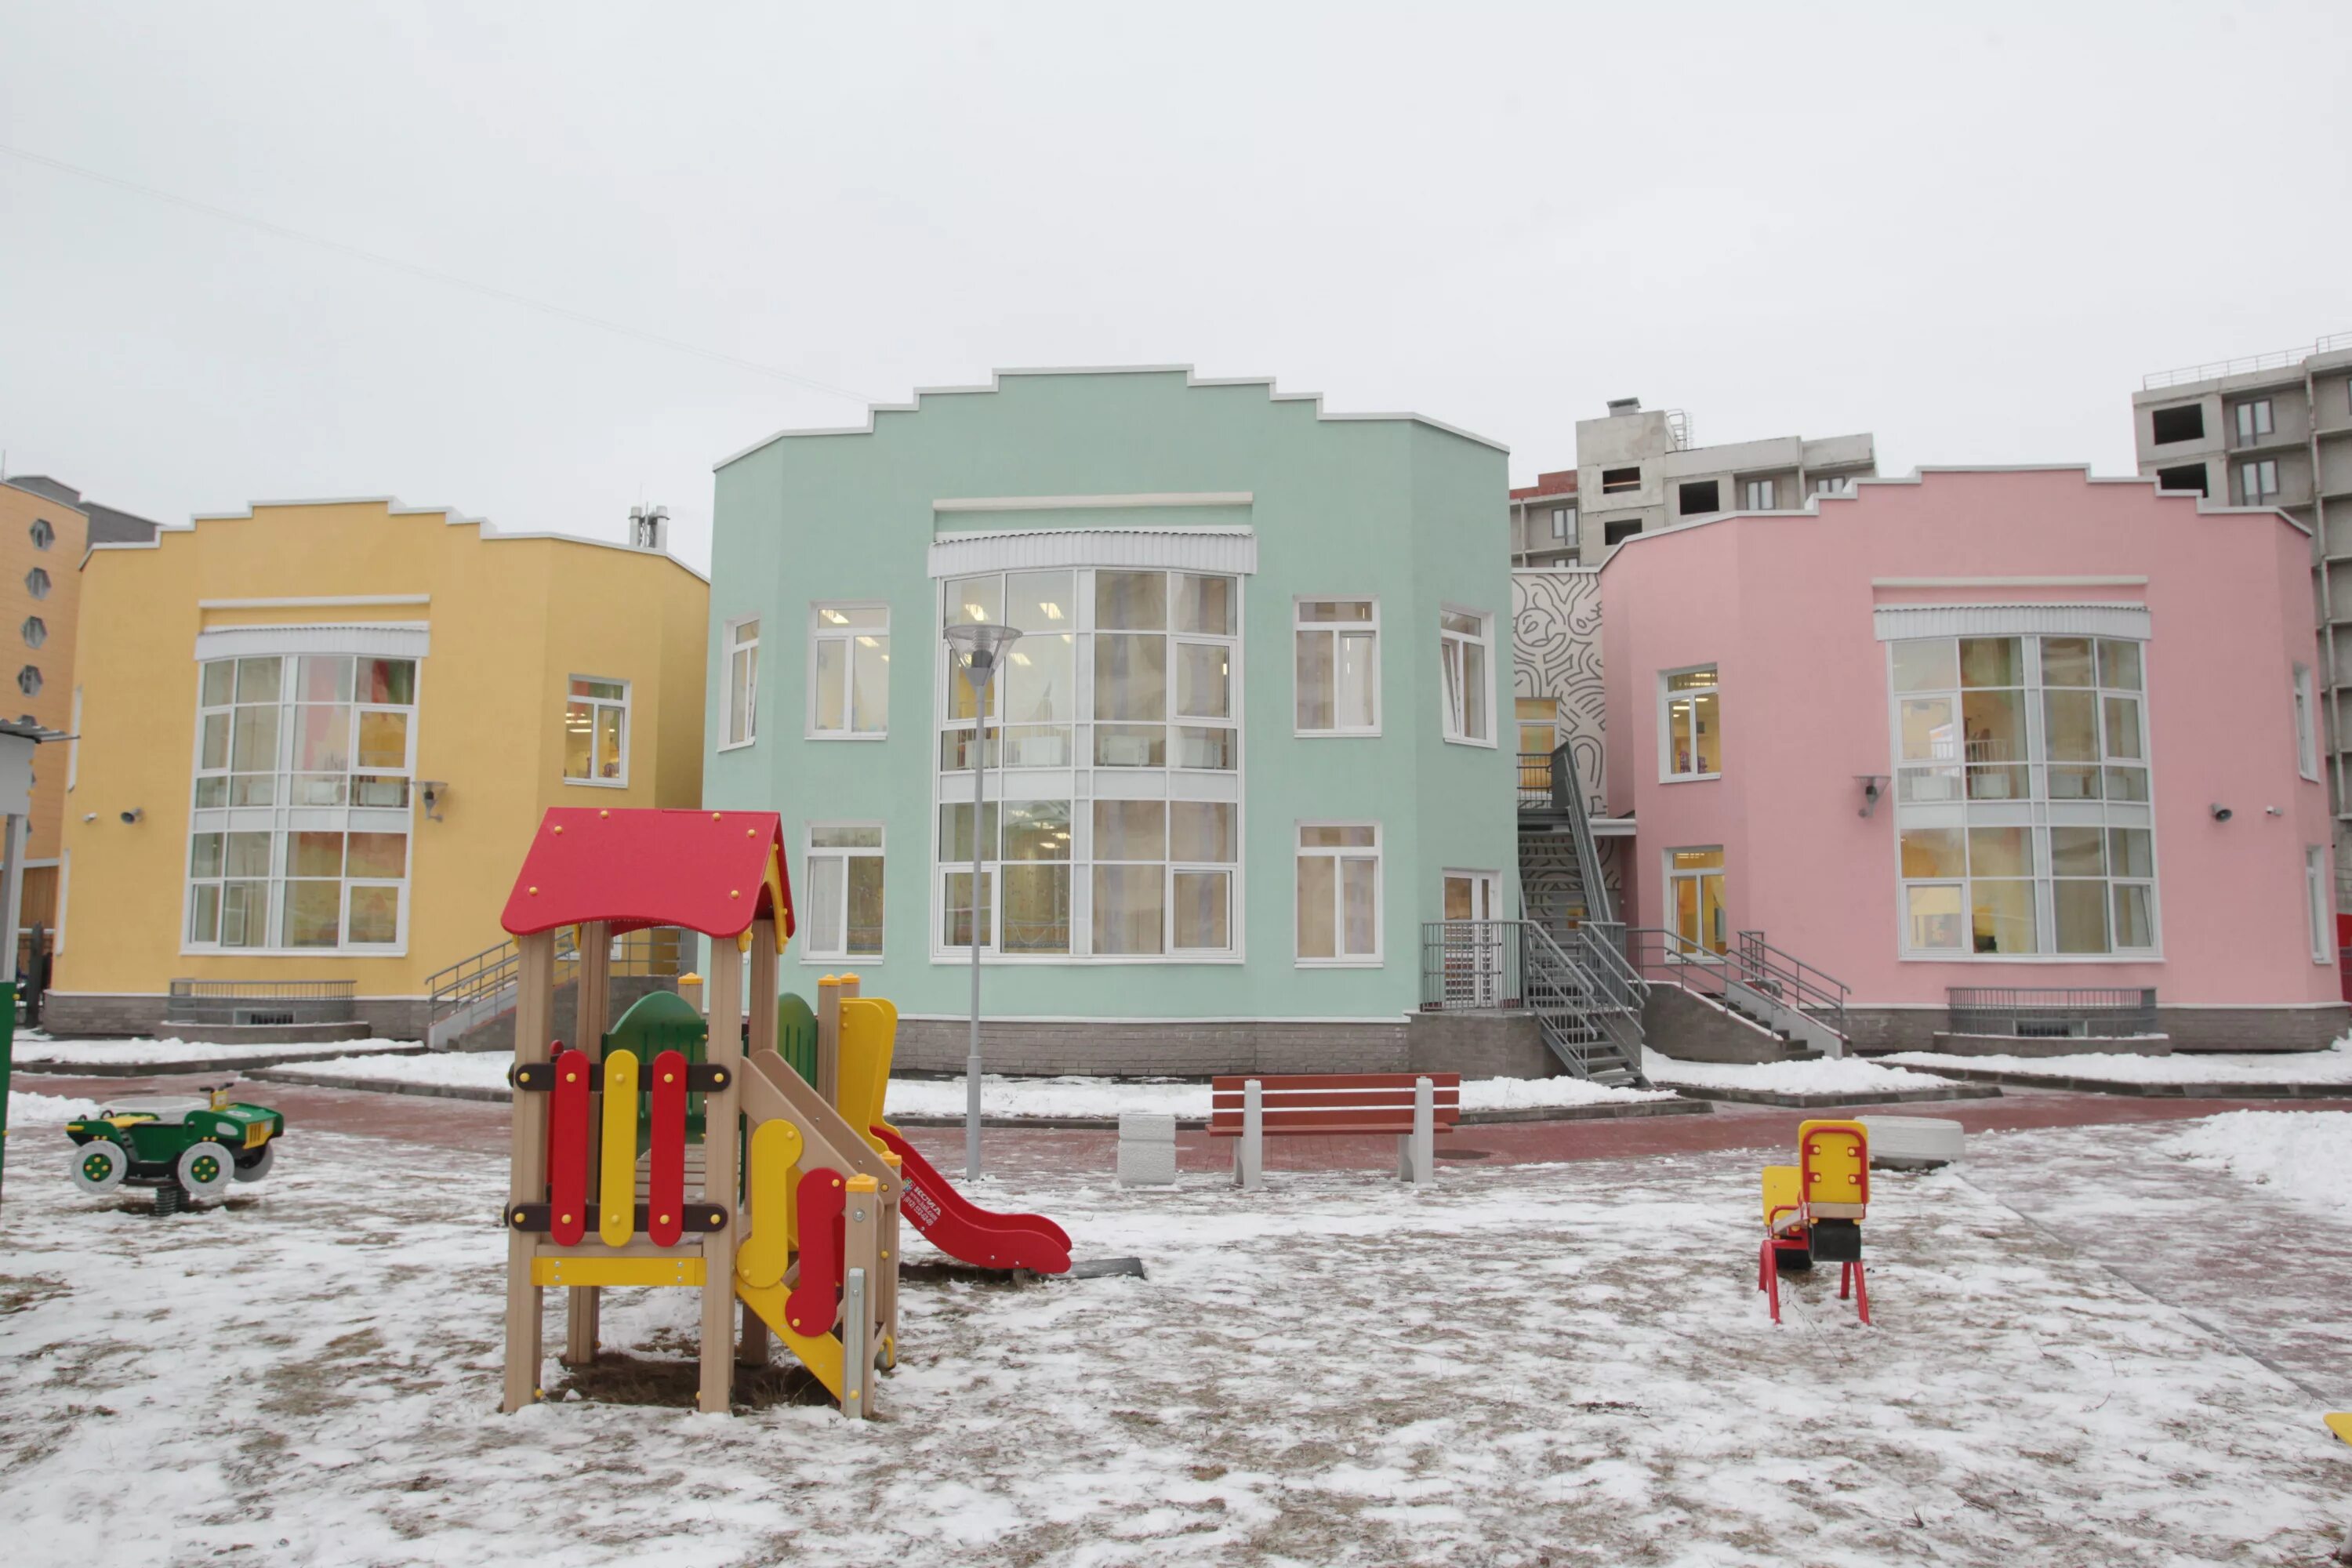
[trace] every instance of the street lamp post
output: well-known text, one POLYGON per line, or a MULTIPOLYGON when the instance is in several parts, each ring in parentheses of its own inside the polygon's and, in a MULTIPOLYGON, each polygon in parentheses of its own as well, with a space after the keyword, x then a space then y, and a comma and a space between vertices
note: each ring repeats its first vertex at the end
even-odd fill
POLYGON ((950 626, 945 633, 951 653, 973 693, 975 710, 974 749, 971 759, 974 784, 968 936, 971 959, 971 999, 967 1068, 966 1177, 975 1183, 981 1175, 982 1052, 980 1026, 982 837, 986 720, 989 689, 1005 650, 1023 634, 1010 626, 984 623, 950 626))

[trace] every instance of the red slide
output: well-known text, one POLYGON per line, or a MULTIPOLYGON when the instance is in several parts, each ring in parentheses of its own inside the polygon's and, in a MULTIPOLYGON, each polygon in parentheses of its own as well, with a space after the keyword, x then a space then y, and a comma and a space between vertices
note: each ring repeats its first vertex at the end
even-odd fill
POLYGON ((980 1208, 957 1191, 917 1150, 891 1129, 878 1125, 872 1130, 900 1160, 905 1186, 900 1212, 934 1245, 955 1258, 978 1267, 1001 1269, 1022 1268, 1043 1274, 1064 1274, 1070 1267, 1070 1239, 1059 1225, 1042 1215, 998 1214, 980 1208))

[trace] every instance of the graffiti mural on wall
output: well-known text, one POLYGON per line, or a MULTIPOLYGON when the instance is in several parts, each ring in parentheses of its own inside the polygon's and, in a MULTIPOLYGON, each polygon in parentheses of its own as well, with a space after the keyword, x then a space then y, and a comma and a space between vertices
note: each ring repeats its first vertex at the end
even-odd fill
POLYGON ((1512 575, 1516 695, 1522 698, 1550 698, 1557 703, 1559 737, 1569 743, 1580 783, 1594 813, 1603 812, 1602 779, 1605 721, 1601 639, 1601 610, 1598 569, 1516 570, 1512 575))

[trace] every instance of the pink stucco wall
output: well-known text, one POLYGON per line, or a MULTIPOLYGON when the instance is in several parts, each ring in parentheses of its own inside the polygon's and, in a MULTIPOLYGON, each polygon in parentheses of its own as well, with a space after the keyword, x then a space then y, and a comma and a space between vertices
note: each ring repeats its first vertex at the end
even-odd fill
POLYGON ((2295 661, 2318 670, 2307 536, 2277 513, 2200 513, 2194 497, 2158 496, 2146 481, 2090 481, 2079 468, 1996 472, 1928 472, 1916 483, 1864 483, 1853 499, 1823 498, 1818 516, 1737 517, 1638 537, 1618 550, 1601 573, 1610 811, 1635 813, 1639 834, 1626 857, 1628 919, 1643 926, 1666 925, 1660 856, 1670 847, 1722 844, 1731 930, 1761 929, 1770 942, 1845 981, 1856 1004, 1941 1005, 1948 985, 2155 985, 2166 1005, 2301 1005, 2338 999, 2336 971, 2311 961, 2303 851, 2331 843, 2326 787, 2298 776, 2290 685, 2295 661), (2145 668, 2162 959, 1906 960, 1900 957, 1893 793, 1865 819, 1856 776, 1891 773, 1887 678, 1873 608, 1895 604, 2013 604, 2036 600, 2147 605, 2152 626, 2145 668), (1725 774, 1718 782, 1660 782, 1658 672, 1713 661, 1721 667, 1725 774), (1873 588, 1877 578, 2146 577, 2139 584, 1873 588), (2216 801, 2235 812, 2225 825, 2209 814, 2216 801))

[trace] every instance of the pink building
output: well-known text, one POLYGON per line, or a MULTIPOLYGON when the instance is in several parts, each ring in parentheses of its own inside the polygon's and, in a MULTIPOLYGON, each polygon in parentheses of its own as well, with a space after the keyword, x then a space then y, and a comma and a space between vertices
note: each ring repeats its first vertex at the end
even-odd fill
POLYGON ((2158 1028, 2182 1048, 2310 1048, 2347 1028, 2336 963, 2330 807, 2320 767, 2309 536, 2278 510, 2214 508, 2140 479, 2104 480, 2070 468, 1927 471, 1911 481, 1869 480, 1802 513, 1731 514, 1630 539, 1601 570, 1608 814, 1637 825, 1617 851, 1623 907, 1651 976, 1688 974, 1693 984, 1654 986, 1685 1015, 1654 1022, 1652 1043, 1685 1055, 1746 1055, 1737 1025, 1710 1034, 1687 994, 1745 973, 1790 1000, 1837 996, 1858 1049, 1927 1047, 1956 1003, 1984 1003, 1981 1033, 2094 1031, 2154 996, 2158 1028), (1747 934, 1751 965, 1723 963, 1747 934))

